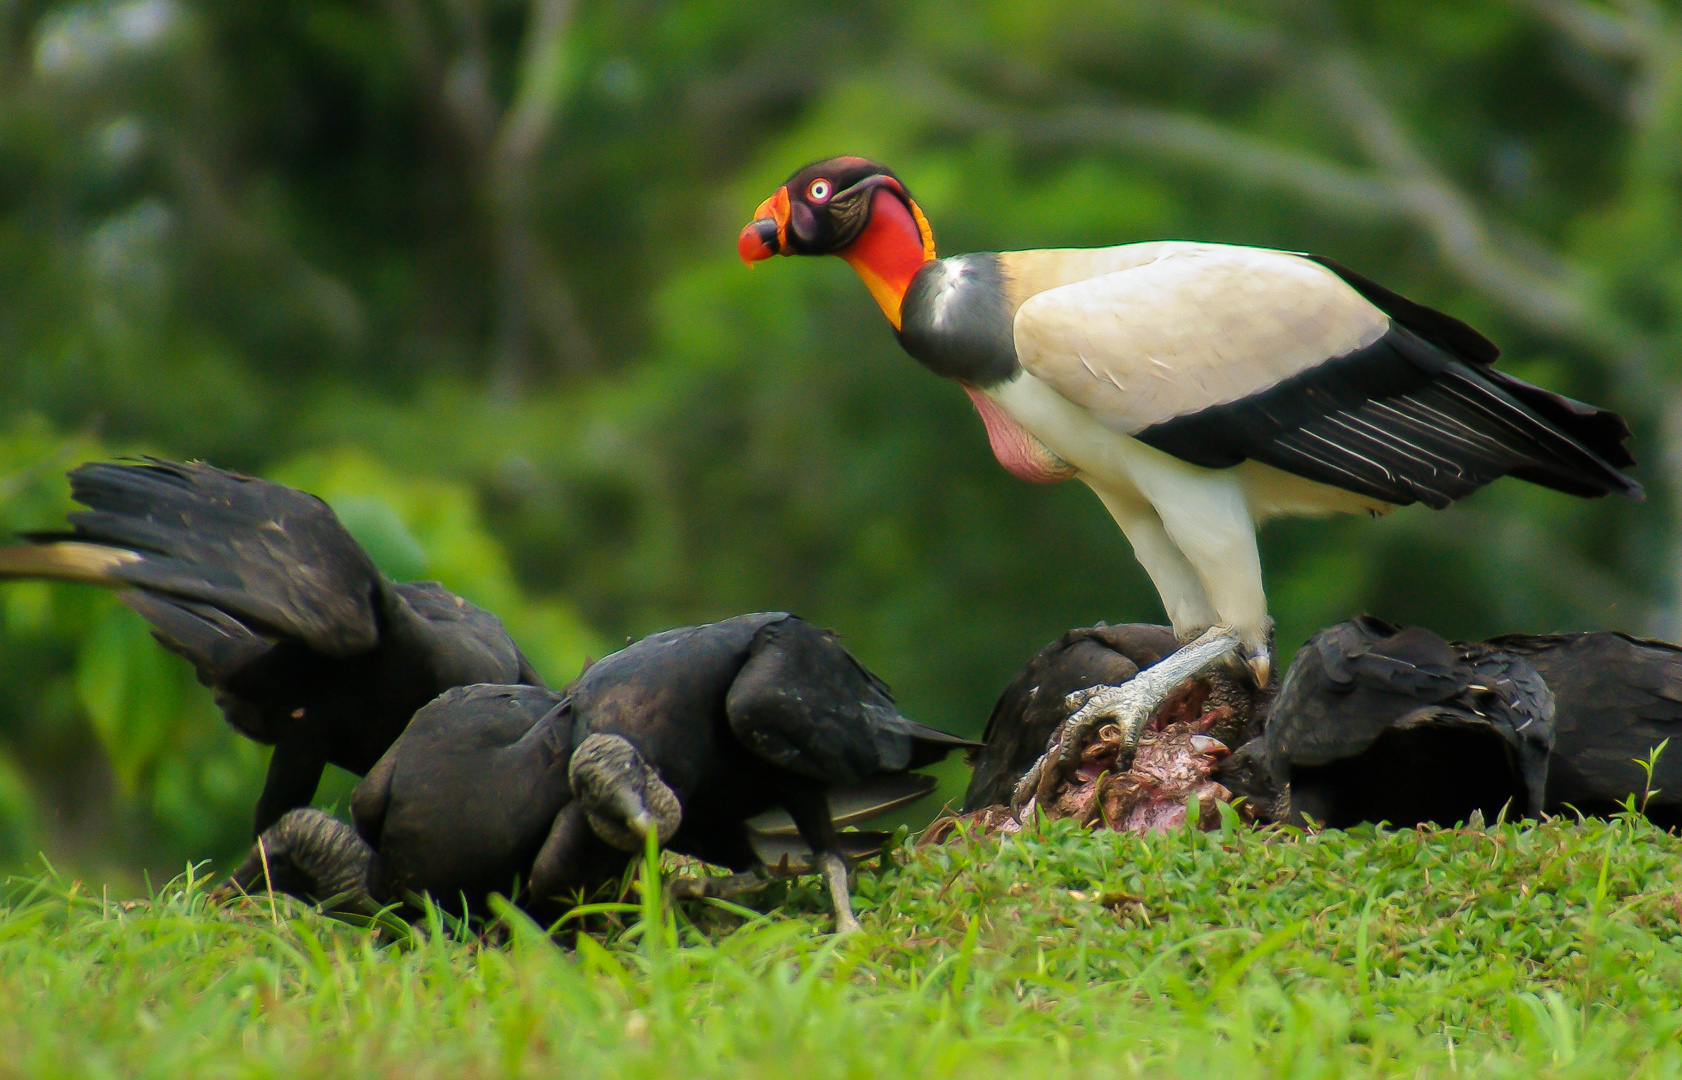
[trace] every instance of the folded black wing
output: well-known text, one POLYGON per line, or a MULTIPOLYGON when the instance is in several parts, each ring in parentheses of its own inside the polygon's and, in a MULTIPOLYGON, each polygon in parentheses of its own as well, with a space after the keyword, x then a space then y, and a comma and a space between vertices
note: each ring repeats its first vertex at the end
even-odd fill
POLYGON ((1546 680, 1554 695, 1556 735, 1549 778, 1548 808, 1555 812, 1605 813, 1619 808, 1629 795, 1646 801, 1649 813, 1672 825, 1682 823, 1682 649, 1673 644, 1610 632, 1552 635, 1507 635, 1485 643, 1524 657, 1546 680), (1651 784, 1640 763, 1659 750, 1651 784))
POLYGON ((899 772, 937 761, 953 750, 978 745, 902 717, 885 685, 855 660, 831 634, 791 615, 761 628, 754 637, 749 656, 727 693, 726 712, 732 732, 749 751, 769 762, 827 784, 856 784, 877 774, 899 772))
POLYGON ((1553 734, 1553 702, 1545 680, 1522 658, 1484 647, 1455 646, 1420 628, 1399 629, 1370 617, 1322 630, 1298 654, 1280 687, 1264 735, 1266 769, 1281 791, 1288 781, 1292 811, 1337 826, 1382 821, 1404 826, 1430 821, 1449 825, 1479 810, 1492 817, 1507 806, 1514 815, 1541 812, 1553 734))
POLYGON ((1323 257, 1318 260, 1392 318, 1391 329, 1368 346, 1324 362, 1249 396, 1160 422, 1135 433, 1143 442, 1194 464, 1223 469, 1251 459, 1306 478, 1394 504, 1446 505, 1507 474, 1574 495, 1593 497, 1614 493, 1641 498, 1642 487, 1619 471, 1635 464, 1623 442, 1631 433, 1621 417, 1531 385, 1492 368, 1497 349, 1464 323, 1400 296, 1323 257))

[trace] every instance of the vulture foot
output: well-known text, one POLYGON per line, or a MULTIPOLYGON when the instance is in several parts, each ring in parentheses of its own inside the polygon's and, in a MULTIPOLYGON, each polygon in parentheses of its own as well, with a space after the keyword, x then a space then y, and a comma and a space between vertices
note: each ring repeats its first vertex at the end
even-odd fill
POLYGON ((1122 769, 1131 764, 1132 751, 1146 723, 1176 687, 1245 649, 1237 637, 1217 626, 1121 685, 1092 687, 1069 695, 1068 703, 1077 707, 1051 738, 1046 753, 1027 771, 1013 793, 1012 812, 1019 813, 1032 799, 1045 806, 1067 779, 1069 773, 1080 765, 1082 751, 1095 732, 1111 723, 1120 727, 1125 760, 1117 763, 1122 769))
POLYGON ((818 855, 817 862, 829 891, 836 917, 837 933, 847 935, 862 933, 862 928, 852 910, 848 880, 848 867, 846 861, 838 854, 826 851, 818 855))

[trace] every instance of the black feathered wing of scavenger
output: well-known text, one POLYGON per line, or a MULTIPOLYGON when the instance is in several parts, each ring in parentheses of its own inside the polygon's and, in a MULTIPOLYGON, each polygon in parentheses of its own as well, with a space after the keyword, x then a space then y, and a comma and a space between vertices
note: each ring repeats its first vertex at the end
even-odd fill
POLYGON ((152 459, 140 464, 90 463, 70 473, 72 496, 89 509, 70 515, 71 534, 33 534, 34 541, 80 540, 142 553, 144 558, 112 567, 110 576, 133 586, 215 608, 257 630, 297 639, 319 654, 343 659, 372 649, 380 638, 375 605, 380 573, 323 500, 290 488, 197 463, 178 464, 152 459))
POLYGON ((832 794, 849 810, 863 803, 889 807, 904 796, 881 790, 881 780, 974 744, 910 721, 900 715, 885 685, 857 663, 832 635, 786 612, 763 612, 652 634, 591 665, 571 687, 575 711, 574 745, 596 734, 625 739, 679 801, 682 820, 669 848, 737 871, 759 866, 748 821, 774 810, 788 814, 795 830, 814 852, 837 851, 832 794))
POLYGON ((87 464, 71 472, 72 495, 88 509, 72 515, 70 532, 32 535, 29 543, 0 548, 0 577, 72 580, 112 588, 148 621, 161 644, 189 660, 237 731, 276 748, 255 817, 259 834, 288 810, 309 803, 326 763, 361 775, 372 767, 420 707, 451 686, 482 682, 537 684, 541 681, 496 618, 433 583, 395 584, 384 578, 322 500, 294 489, 201 464, 146 461, 87 464))
POLYGON ((1555 704, 1546 682, 1525 660, 1496 650, 1454 645, 1419 627, 1398 628, 1367 616, 1318 633, 1300 652, 1284 678, 1268 719, 1262 750, 1269 770, 1282 787, 1289 784, 1293 811, 1335 826, 1382 820, 1398 825, 1462 820, 1476 809, 1491 817, 1504 806, 1535 817, 1543 809, 1555 704))
POLYGON ((790 618, 760 627, 751 645, 749 658, 737 675, 726 698, 726 712, 732 732, 745 747, 768 762, 828 785, 858 784, 874 776, 922 767, 972 743, 902 717, 886 685, 856 662, 831 634, 790 618))
POLYGON ((1485 645, 1523 658, 1545 678, 1555 697, 1555 741, 1549 769, 1547 805, 1549 812, 1604 814, 1621 809, 1629 796, 1646 805, 1649 816, 1666 827, 1682 826, 1682 646, 1613 632, 1507 636, 1490 639, 1485 645), (1650 781, 1640 763, 1669 739, 1659 755, 1650 781))

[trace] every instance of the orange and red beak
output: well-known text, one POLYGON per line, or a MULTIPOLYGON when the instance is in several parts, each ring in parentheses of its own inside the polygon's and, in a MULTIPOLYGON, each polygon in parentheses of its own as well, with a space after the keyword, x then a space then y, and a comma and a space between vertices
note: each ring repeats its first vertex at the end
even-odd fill
POLYGON ((738 239, 738 252, 742 259, 750 264, 786 252, 787 230, 790 214, 789 192, 785 186, 779 188, 770 198, 761 203, 755 212, 755 219, 742 230, 738 239))

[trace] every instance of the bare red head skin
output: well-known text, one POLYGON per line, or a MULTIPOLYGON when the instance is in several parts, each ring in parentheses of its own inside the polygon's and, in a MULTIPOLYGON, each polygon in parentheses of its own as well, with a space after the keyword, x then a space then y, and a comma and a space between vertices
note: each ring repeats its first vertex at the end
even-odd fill
POLYGON ((755 218, 738 236, 738 253, 749 264, 776 255, 839 255, 853 267, 897 331, 900 326, 900 303, 911 280, 921 266, 934 257, 933 237, 925 218, 899 179, 887 168, 863 158, 846 156, 813 163, 798 171, 755 211, 755 218))

